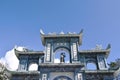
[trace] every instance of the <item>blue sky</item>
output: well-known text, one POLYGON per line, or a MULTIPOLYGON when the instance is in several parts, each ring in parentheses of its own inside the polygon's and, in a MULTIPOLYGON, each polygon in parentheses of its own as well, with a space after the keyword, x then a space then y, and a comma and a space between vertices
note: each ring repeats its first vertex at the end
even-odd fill
POLYGON ((118 58, 120 58, 120 51, 119 47, 120 35, 120 0, 0 0, 0 57, 1 57, 5 56, 6 52, 11 49, 16 45, 20 46, 24 46, 30 49, 37 50, 44 50, 44 48, 41 43, 40 34, 39 30, 42 29, 45 33, 54 32, 58 33, 62 31, 66 32, 64 33, 71 32, 75 32, 79 33, 81 29, 84 29, 83 36, 83 41, 81 47, 80 45, 80 50, 92 49, 95 48, 96 44, 99 44, 103 46, 103 48, 106 48, 109 43, 111 44, 112 48, 111 47, 111 52, 108 58, 108 62, 114 60, 118 58))

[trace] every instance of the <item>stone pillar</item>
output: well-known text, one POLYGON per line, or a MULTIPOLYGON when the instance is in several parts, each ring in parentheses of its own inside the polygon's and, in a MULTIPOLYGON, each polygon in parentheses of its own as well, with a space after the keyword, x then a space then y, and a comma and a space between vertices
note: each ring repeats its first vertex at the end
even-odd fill
POLYGON ((106 62, 104 55, 97 55, 98 65, 99 69, 102 70, 106 70, 107 69, 106 62))
POLYGON ((26 71, 27 69, 27 59, 21 59, 20 62, 18 69, 20 71, 26 71))
POLYGON ((77 51, 78 47, 77 49, 77 44, 75 43, 71 43, 71 54, 72 62, 77 62, 78 60, 78 49, 77 51))
POLYGON ((46 46, 45 58, 45 62, 50 62, 51 58, 50 60, 51 56, 51 43, 47 43, 46 46))

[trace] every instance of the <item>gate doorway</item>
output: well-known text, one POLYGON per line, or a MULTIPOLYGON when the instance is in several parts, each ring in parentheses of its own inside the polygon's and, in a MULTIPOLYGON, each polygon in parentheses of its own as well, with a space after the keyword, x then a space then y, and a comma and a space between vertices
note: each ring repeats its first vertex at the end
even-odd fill
POLYGON ((72 80, 72 79, 66 76, 59 76, 54 79, 55 80, 72 80))

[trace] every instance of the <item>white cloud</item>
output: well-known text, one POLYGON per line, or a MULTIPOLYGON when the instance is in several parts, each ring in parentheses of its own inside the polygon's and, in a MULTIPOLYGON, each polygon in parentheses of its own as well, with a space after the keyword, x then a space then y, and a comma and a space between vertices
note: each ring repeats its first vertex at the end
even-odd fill
POLYGON ((9 51, 8 51, 5 56, 6 64, 8 64, 8 67, 12 70, 16 70, 17 69, 19 64, 19 60, 17 58, 15 54, 14 49, 13 49, 9 51))
POLYGON ((38 69, 38 65, 35 63, 30 65, 28 70, 31 71, 37 71, 38 69))
MULTIPOLYGON (((57 57, 54 61, 54 63, 60 63, 60 59, 58 58, 57 57)), ((69 60, 66 60, 65 63, 69 63, 69 60)))
POLYGON ((66 63, 70 63, 70 61, 66 61, 66 63))
MULTIPOLYGON (((16 56, 14 51, 14 47, 13 49, 7 52, 6 53, 5 57, 2 57, 0 60, 0 62, 6 66, 7 69, 8 67, 8 69, 13 71, 17 69, 19 64, 19 61, 16 56)), ((16 47, 17 50, 22 51, 26 48, 23 47, 16 47)))
POLYGON ((56 58, 54 61, 54 63, 60 63, 60 59, 56 58))
MULTIPOLYGON (((13 49, 7 52, 6 53, 5 57, 3 57, 0 59, 0 63, 5 64, 3 65, 7 67, 6 68, 12 71, 14 71, 18 69, 19 61, 16 56, 14 51, 14 47, 13 49)), ((37 70, 38 66, 39 65, 34 64, 30 66, 29 69, 30 71, 37 70)), ((19 51, 21 51, 28 50, 24 47, 19 47, 15 46, 15 49, 19 51)))

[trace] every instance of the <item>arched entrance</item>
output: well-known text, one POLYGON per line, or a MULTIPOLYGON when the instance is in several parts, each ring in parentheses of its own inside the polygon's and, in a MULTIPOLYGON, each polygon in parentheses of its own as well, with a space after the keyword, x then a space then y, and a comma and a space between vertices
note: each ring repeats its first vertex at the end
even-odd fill
POLYGON ((86 64, 86 69, 89 70, 97 70, 98 68, 97 62, 96 59, 92 58, 88 58, 90 59, 87 59, 86 64))
POLYGON ((54 63, 60 63, 61 61, 60 62, 61 56, 63 53, 64 55, 64 61, 65 59, 64 63, 70 63, 70 53, 68 49, 64 48, 59 48, 55 50, 54 53, 54 63))
POLYGON ((91 63, 87 63, 87 70, 97 70, 96 64, 92 62, 91 63))
POLYGON ((54 80, 72 80, 72 79, 66 76, 59 76, 53 79, 54 80))
POLYGON ((38 64, 36 63, 30 63, 29 68, 28 66, 28 71, 37 71, 38 69, 38 64))

